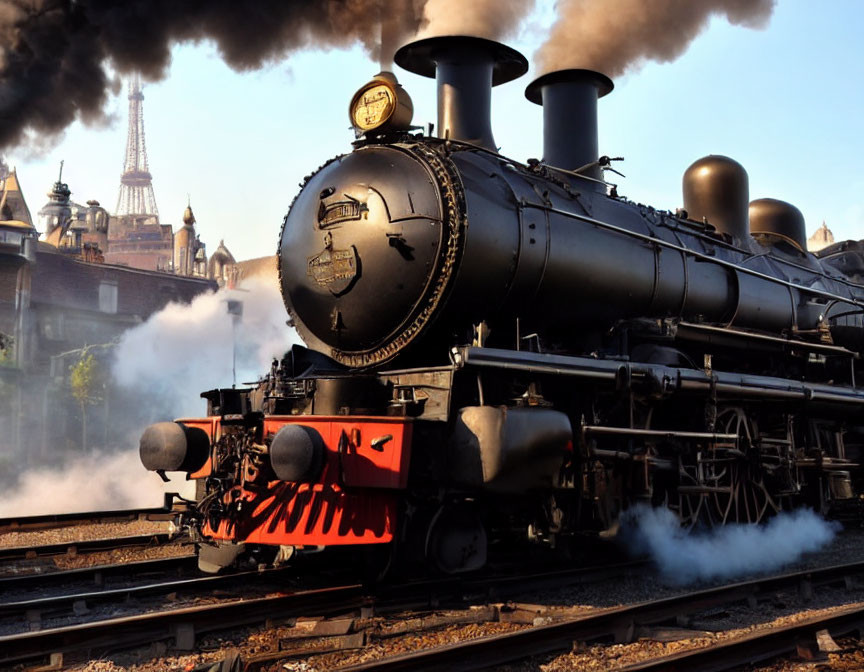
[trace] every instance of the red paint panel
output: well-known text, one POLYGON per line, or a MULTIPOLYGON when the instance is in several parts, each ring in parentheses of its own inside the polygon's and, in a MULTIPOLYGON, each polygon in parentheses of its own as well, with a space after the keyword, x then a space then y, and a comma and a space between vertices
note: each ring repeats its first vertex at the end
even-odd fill
MULTIPOLYGON (((235 488, 229 514, 219 521, 218 528, 204 530, 215 538, 273 545, 316 546, 374 544, 391 542, 397 523, 397 494, 391 491, 407 487, 412 431, 412 420, 404 418, 354 416, 267 416, 264 420, 264 436, 273 435, 285 424, 299 424, 315 429, 321 435, 325 448, 325 463, 317 484, 272 481, 262 490, 235 488)), ((214 418, 211 437, 218 436, 218 418, 214 418)), ((193 477, 209 473, 209 464, 193 477)))
POLYGON ((265 494, 241 491, 242 506, 240 515, 231 520, 222 519, 216 532, 209 528, 205 530, 215 538, 273 545, 314 546, 349 545, 387 543, 392 541, 396 523, 396 495, 381 493, 349 494, 334 485, 312 484, 293 484, 274 482, 265 494))
POLYGON ((209 456, 203 467, 195 472, 190 472, 188 477, 191 481, 191 479, 200 479, 205 478, 211 474, 212 468, 212 461, 209 456))
POLYGON ((275 434, 284 424, 299 424, 316 429, 323 439, 326 449, 325 468, 319 480, 323 483, 335 483, 346 488, 370 488, 403 489, 407 486, 412 430, 413 426, 410 419, 403 418, 352 416, 267 416, 264 421, 265 434, 275 434), (379 447, 373 448, 372 443, 379 438, 379 447))

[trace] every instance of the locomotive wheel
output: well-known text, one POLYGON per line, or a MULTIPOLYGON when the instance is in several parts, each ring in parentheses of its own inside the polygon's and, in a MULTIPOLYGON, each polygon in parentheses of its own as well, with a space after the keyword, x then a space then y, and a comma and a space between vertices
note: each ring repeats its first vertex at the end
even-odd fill
MULTIPOLYGON (((779 512, 780 508, 774 501, 765 484, 764 477, 758 462, 748 458, 755 437, 759 437, 757 427, 747 417, 743 409, 733 408, 719 414, 718 423, 725 433, 738 435, 735 448, 739 457, 730 463, 730 475, 729 482, 733 486, 731 500, 727 504, 726 509, 730 513, 723 522, 734 522, 755 524, 763 521, 766 517, 779 512)), ((724 504, 722 497, 718 497, 715 506, 724 504)))
POLYGON ((386 544, 374 544, 362 548, 362 581, 368 586, 374 586, 398 576, 399 567, 398 558, 398 545, 396 541, 386 544))
POLYGON ((738 437, 733 445, 721 443, 711 445, 707 451, 698 454, 695 474, 682 469, 690 478, 684 485, 692 485, 694 489, 704 488, 704 492, 693 492, 680 495, 680 516, 683 523, 690 527, 701 525, 712 527, 733 523, 756 524, 780 510, 767 489, 759 465, 749 459, 754 436, 758 435, 757 430, 742 408, 732 407, 718 414, 716 426, 720 433, 734 434, 738 437))
POLYGON ((451 505, 442 505, 433 517, 428 530, 425 547, 426 556, 431 566, 437 571, 444 574, 454 574, 478 570, 486 563, 488 541, 483 522, 473 507, 465 502, 451 505))

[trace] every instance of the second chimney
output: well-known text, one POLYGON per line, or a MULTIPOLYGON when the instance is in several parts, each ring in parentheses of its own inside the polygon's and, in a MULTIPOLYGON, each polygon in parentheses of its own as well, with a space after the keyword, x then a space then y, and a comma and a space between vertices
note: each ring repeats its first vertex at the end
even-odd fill
POLYGON ((436 78, 438 93, 438 137, 472 143, 493 151, 497 151, 491 127, 491 88, 517 78, 527 72, 528 66, 526 59, 518 52, 498 42, 470 36, 443 36, 424 39, 405 45, 396 52, 393 60, 401 67, 418 75, 436 78))
MULTIPOLYGON (((529 101, 542 105, 544 121, 544 161, 549 165, 568 170, 576 170, 599 160, 597 100, 612 91, 614 85, 608 77, 598 72, 582 69, 569 69, 549 73, 538 78, 527 87, 525 94, 529 101)), ((587 177, 602 180, 602 171, 599 164, 580 172, 587 177)))

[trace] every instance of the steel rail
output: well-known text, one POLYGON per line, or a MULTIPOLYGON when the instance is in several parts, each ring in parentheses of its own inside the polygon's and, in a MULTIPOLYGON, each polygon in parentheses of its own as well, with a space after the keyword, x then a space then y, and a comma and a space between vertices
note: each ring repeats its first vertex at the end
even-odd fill
POLYGON ((637 604, 607 609, 600 612, 547 625, 532 627, 514 632, 490 636, 340 668, 340 672, 364 672, 368 670, 380 670, 384 672, 446 669, 452 671, 476 670, 513 662, 527 657, 558 651, 570 650, 576 641, 589 641, 617 635, 619 639, 627 639, 634 631, 636 625, 661 623, 686 613, 692 613, 723 604, 746 600, 785 589, 816 583, 823 585, 843 581, 850 576, 864 573, 864 562, 859 562, 747 581, 637 604))
POLYGON ((255 570, 219 575, 211 575, 155 582, 130 586, 66 594, 0 602, 0 617, 29 616, 34 613, 49 612, 53 618, 59 612, 72 611, 80 606, 90 608, 97 604, 121 602, 130 599, 150 597, 183 591, 192 594, 241 581, 247 586, 251 583, 264 583, 288 574, 288 568, 276 568, 261 571, 255 570))
POLYGON ((84 553, 89 553, 134 547, 147 547, 181 542, 185 537, 179 537, 166 533, 152 533, 139 535, 66 542, 41 545, 8 547, 0 548, 0 561, 11 561, 25 559, 32 559, 84 553))
POLYGON ((361 585, 347 585, 337 587, 303 591, 217 604, 203 605, 104 620, 31 632, 0 636, 0 665, 7 665, 50 654, 84 650, 107 651, 129 648, 165 639, 190 637, 193 643, 196 634, 266 622, 272 619, 306 616, 327 615, 357 608, 362 605, 361 585))
MULTIPOLYGON (((419 581, 397 586, 387 586, 377 592, 373 602, 376 610, 382 613, 413 608, 426 608, 444 603, 463 604, 467 595, 482 594, 499 598, 512 594, 524 593, 528 584, 534 589, 549 588, 601 580, 647 566, 648 562, 643 559, 594 567, 578 567, 540 572, 530 577, 512 575, 466 579, 455 577, 419 581)), ((17 649, 17 660, 24 660, 40 655, 63 653, 101 645, 98 640, 105 621, 98 621, 77 627, 94 628, 91 640, 83 638, 62 647, 56 646, 56 638, 48 641, 37 640, 26 649, 17 649)), ((177 634, 169 628, 162 627, 161 630, 147 629, 148 642, 173 637, 177 634)), ((106 639, 105 646, 116 650, 139 644, 138 640, 131 640, 122 634, 109 645, 106 639)), ((184 620, 179 617, 174 626, 186 624, 194 632, 207 632, 197 624, 197 617, 184 620)), ((207 577, 213 583, 234 581, 239 575, 207 577)), ((261 620, 278 617, 269 607, 262 611, 261 620)), ((342 603, 343 611, 362 606, 360 601, 342 603)), ((228 629, 239 624, 226 620, 221 627, 214 626, 209 630, 228 629)), ((0 639, 0 652, 11 640, 0 639)), ((182 609, 164 613, 167 620, 172 613, 185 613, 182 609)), ((267 654, 259 662, 263 663, 273 658, 273 654, 267 654)), ((39 633, 23 633, 21 637, 35 637, 39 633)), ((250 662, 250 669, 255 669, 255 659, 250 662)), ((115 620, 108 622, 107 629, 111 629, 115 620)), ((128 592, 120 588, 116 594, 128 592)), ((0 664, 5 662, 0 656, 0 664)))
POLYGON ((0 534, 12 532, 21 532, 60 528, 88 524, 142 520, 171 520, 183 508, 182 501, 175 503, 175 493, 166 493, 164 505, 160 507, 79 512, 73 513, 37 515, 33 516, 0 518, 0 534))
POLYGON ((461 577, 457 576, 423 580, 402 584, 380 586, 376 589, 373 602, 376 612, 381 613, 418 607, 423 608, 434 606, 465 604, 466 596, 502 599, 532 591, 551 589, 602 581, 633 571, 647 569, 652 564, 646 558, 598 566, 574 567, 541 571, 526 575, 522 572, 475 577, 461 577))
MULTIPOLYGON (((458 606, 477 599, 478 595, 499 600, 530 591, 559 588, 569 585, 580 585, 621 576, 623 573, 646 568, 651 564, 647 559, 641 559, 598 566, 576 567, 538 572, 527 576, 523 574, 473 578, 457 577, 419 581, 404 585, 388 586, 378 590, 370 603, 377 615, 415 609, 441 608, 445 606, 458 606)), ((344 647, 338 644, 332 649, 323 648, 319 650, 305 649, 261 653, 243 659, 243 672, 254 672, 286 658, 293 658, 337 651, 344 647)), ((353 649, 364 633, 362 629, 350 635, 353 649)))
POLYGON ((34 572, 0 577, 0 596, 18 591, 22 592, 36 588, 45 588, 51 586, 90 583, 88 584, 100 585, 108 578, 127 575, 140 576, 152 573, 167 573, 188 570, 197 571, 197 557, 191 554, 182 556, 96 566, 67 570, 43 572, 34 572))
POLYGON ((595 566, 577 567, 537 572, 529 575, 524 574, 478 578, 469 578, 463 581, 462 594, 471 594, 484 593, 490 597, 502 599, 523 594, 527 591, 537 591, 604 581, 634 572, 646 570, 652 567, 652 562, 644 558, 595 566))
POLYGON ((793 624, 755 633, 705 647, 685 651, 618 668, 617 672, 680 672, 703 671, 720 672, 781 656, 795 651, 802 641, 815 640, 815 633, 825 629, 835 638, 864 628, 864 607, 857 605, 827 616, 819 616, 803 620, 793 624))

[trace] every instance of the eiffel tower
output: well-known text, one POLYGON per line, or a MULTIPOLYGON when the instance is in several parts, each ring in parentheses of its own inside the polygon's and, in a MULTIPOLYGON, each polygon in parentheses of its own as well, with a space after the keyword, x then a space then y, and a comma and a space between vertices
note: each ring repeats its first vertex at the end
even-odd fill
POLYGON ((129 111, 128 132, 124 171, 121 177, 121 183, 115 215, 154 215, 159 216, 152 184, 152 177, 149 171, 145 142, 143 111, 143 95, 141 91, 140 76, 136 73, 129 79, 129 111))

